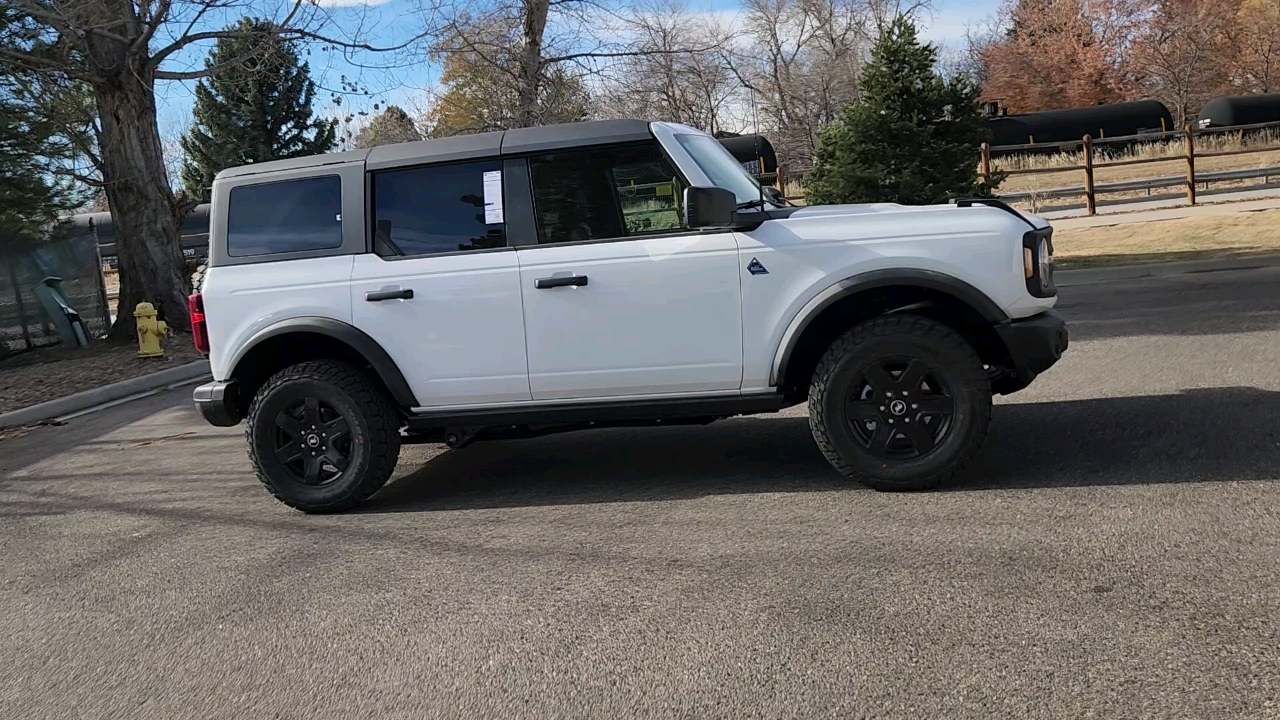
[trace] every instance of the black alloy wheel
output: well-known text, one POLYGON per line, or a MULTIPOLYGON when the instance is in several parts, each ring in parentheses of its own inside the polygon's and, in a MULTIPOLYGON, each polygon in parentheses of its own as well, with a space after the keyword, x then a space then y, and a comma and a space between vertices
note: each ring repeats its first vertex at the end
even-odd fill
POLYGON ((874 360, 860 371, 851 389, 847 404, 846 419, 856 440, 872 454, 886 459, 901 460, 918 458, 934 451, 945 439, 953 424, 954 400, 940 374, 923 360, 906 357, 888 357, 874 360))
POLYGON ((275 421, 275 457, 282 467, 293 475, 297 481, 307 485, 322 486, 334 482, 350 466, 352 445, 350 425, 340 411, 316 397, 308 396, 276 414, 275 421))
POLYGON ((380 383, 366 371, 336 360, 307 361, 284 369, 272 376, 255 394, 247 415, 246 432, 250 456, 260 481, 281 502, 305 512, 334 512, 349 509, 367 500, 385 484, 393 472, 400 449, 400 428, 404 417, 380 383))
POLYGON ((819 449, 838 472, 878 490, 894 491, 931 489, 950 481, 976 456, 987 434, 991 417, 991 389, 984 364, 968 340, 951 327, 930 318, 906 314, 884 316, 861 323, 833 341, 819 361, 810 384, 809 402, 810 426, 819 449))

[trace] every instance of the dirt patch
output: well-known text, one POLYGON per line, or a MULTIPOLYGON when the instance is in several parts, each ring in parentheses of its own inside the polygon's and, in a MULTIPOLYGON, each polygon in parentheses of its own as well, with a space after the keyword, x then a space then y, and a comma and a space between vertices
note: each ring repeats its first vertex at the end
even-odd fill
POLYGON ((97 341, 88 348, 80 349, 59 346, 20 353, 0 362, 0 413, 7 412, 76 393, 186 364, 203 358, 194 348, 190 335, 174 332, 161 342, 166 353, 164 358, 137 358, 137 344, 119 344, 97 341))
POLYGON ((1066 269, 1280 253, 1280 210, 1263 210, 1097 227, 1057 229, 1054 235, 1055 259, 1059 268, 1066 269))

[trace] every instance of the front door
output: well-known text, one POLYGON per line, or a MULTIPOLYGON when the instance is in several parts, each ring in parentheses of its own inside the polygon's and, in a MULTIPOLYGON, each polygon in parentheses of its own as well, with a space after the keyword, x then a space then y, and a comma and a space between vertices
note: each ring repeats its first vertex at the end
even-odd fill
POLYGON ((390 170, 373 174, 372 224, 376 230, 376 253, 356 256, 352 278, 352 307, 355 324, 379 342, 400 368, 422 407, 483 405, 530 400, 516 251, 507 245, 500 206, 484 202, 501 189, 501 162, 497 159, 390 170))
POLYGON ((540 244, 519 248, 520 291, 523 298, 530 387, 535 400, 579 399, 713 393, 740 390, 742 374, 741 294, 736 242, 732 233, 690 233, 681 228, 679 203, 683 184, 656 142, 555 153, 528 159, 540 244))

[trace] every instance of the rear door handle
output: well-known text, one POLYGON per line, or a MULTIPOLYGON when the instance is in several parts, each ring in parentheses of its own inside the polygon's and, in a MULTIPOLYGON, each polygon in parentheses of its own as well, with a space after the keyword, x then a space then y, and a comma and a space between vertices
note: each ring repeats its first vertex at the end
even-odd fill
POLYGON ((584 287, 588 285, 588 278, 584 275, 574 275, 572 276, 557 276, 535 279, 535 289, 547 289, 572 286, 575 287, 584 287))
POLYGON ((395 289, 376 291, 370 291, 366 293, 366 300, 370 302, 376 302, 395 299, 408 300, 413 299, 414 295, 413 289, 409 288, 403 289, 395 289))

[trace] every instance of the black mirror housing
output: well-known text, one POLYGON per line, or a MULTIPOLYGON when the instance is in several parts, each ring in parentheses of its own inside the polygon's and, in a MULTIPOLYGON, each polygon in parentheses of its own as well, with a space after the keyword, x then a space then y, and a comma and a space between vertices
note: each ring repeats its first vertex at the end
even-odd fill
POLYGON ((695 230, 699 229, 730 228, 735 226, 737 222, 736 206, 737 202, 735 194, 728 190, 717 187, 689 187, 684 190, 684 224, 686 228, 695 230))

